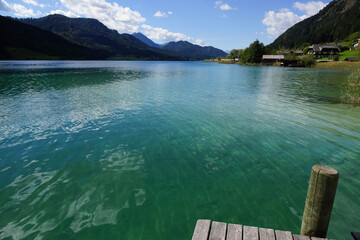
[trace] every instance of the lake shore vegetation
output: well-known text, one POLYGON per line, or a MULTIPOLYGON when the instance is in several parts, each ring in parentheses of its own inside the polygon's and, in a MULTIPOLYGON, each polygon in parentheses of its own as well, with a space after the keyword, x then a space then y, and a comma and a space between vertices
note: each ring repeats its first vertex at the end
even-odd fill
POLYGON ((341 99, 343 103, 348 104, 352 106, 359 106, 360 104, 360 70, 357 70, 348 77, 348 80, 343 91, 343 93, 341 99))

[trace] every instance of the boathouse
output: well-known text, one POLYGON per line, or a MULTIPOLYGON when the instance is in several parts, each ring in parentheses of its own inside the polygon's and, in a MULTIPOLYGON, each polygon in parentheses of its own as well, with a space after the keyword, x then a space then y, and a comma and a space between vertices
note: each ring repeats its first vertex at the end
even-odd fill
POLYGON ((283 62, 284 60, 284 55, 263 55, 262 60, 262 64, 270 64, 274 63, 283 62))

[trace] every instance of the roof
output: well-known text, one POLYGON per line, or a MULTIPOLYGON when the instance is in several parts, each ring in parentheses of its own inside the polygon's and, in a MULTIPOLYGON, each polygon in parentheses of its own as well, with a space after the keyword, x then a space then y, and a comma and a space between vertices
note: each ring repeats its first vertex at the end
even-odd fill
POLYGON ((304 52, 301 50, 286 50, 279 53, 287 54, 292 53, 298 54, 302 54, 304 52))
POLYGON ((263 55, 262 59, 274 59, 279 60, 280 59, 284 59, 284 55, 263 55))
POLYGON ((319 52, 323 50, 327 50, 330 49, 340 51, 340 49, 335 45, 337 44, 332 43, 329 43, 325 44, 313 44, 310 48, 309 46, 309 50, 311 49, 316 52, 319 52))

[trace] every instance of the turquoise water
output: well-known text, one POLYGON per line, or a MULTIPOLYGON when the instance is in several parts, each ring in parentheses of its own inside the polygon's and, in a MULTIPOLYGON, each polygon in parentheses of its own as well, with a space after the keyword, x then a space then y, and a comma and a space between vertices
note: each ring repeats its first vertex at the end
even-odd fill
POLYGON ((202 218, 299 232, 310 172, 313 165, 319 163, 334 167, 341 173, 328 236, 337 239, 351 239, 350 231, 359 231, 360 214, 360 109, 342 105, 339 101, 341 86, 350 72, 310 69, 297 69, 270 67, 252 67, 195 62, 0 62, 0 239, 190 239, 197 219, 202 218))

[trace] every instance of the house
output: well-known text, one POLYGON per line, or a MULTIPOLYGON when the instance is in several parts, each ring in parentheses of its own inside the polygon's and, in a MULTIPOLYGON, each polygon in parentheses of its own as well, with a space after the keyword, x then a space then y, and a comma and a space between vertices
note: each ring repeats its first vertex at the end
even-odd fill
POLYGON ((262 64, 265 64, 276 63, 284 61, 284 55, 263 55, 262 60, 262 64))
POLYGON ((289 54, 297 56, 299 56, 303 55, 303 51, 301 50, 287 50, 283 51, 279 51, 278 53, 286 55, 289 54))
POLYGON ((310 48, 309 46, 307 54, 314 54, 315 58, 332 58, 333 55, 337 55, 340 51, 339 47, 334 43, 328 43, 326 44, 313 44, 310 48))

